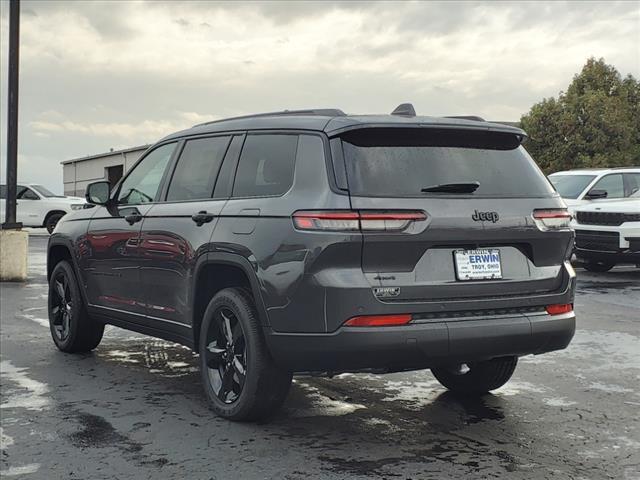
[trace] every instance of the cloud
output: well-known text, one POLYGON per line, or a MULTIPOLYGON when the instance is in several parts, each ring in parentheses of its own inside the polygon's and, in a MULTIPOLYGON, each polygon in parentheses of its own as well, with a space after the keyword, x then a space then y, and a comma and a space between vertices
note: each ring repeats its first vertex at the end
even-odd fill
POLYGON ((35 131, 35 135, 48 138, 55 134, 68 133, 86 135, 96 137, 103 137, 115 139, 119 141, 145 143, 152 142, 172 132, 190 127, 194 124, 213 120, 215 117, 194 112, 177 112, 172 117, 173 121, 166 120, 162 121, 146 120, 135 123, 111 122, 79 122, 67 119, 57 112, 43 112, 41 119, 30 122, 29 126, 35 131), (48 120, 47 117, 55 117, 48 120))
MULTIPOLYGON (((20 153, 29 159, 21 176, 38 175, 38 161, 56 172, 62 159, 151 142, 170 132, 216 118, 289 108, 337 107, 351 113, 386 113, 402 102, 412 101, 420 114, 477 114, 491 119, 516 120, 534 103, 565 88, 589 56, 603 57, 625 74, 640 74, 639 6, 631 2, 129 2, 97 1, 88 2, 22 1, 20 153)), ((7 2, 0 1, 0 41, 6 46, 8 16, 7 2)), ((5 119, 6 74, 0 77, 0 115, 5 119)), ((0 50, 0 68, 6 73, 6 47, 0 50)))

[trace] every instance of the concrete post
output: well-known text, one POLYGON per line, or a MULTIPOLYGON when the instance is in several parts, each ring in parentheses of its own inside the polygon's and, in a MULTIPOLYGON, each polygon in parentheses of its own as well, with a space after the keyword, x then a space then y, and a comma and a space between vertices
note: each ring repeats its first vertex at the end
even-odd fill
POLYGON ((25 281, 27 277, 28 232, 20 230, 0 230, 0 281, 25 281))

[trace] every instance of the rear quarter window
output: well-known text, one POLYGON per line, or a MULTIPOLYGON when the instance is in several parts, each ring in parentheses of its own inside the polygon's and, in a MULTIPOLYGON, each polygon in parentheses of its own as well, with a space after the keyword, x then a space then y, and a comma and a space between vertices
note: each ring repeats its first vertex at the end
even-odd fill
POLYGON ((293 183, 295 162, 298 140, 298 135, 278 134, 255 134, 247 136, 240 157, 233 190, 233 197, 275 196, 282 195, 290 189, 293 183))
POLYGON ((554 190, 515 135, 467 130, 417 129, 377 129, 357 130, 342 136, 344 157, 350 193, 357 196, 407 197, 442 196, 446 194, 420 192, 424 188, 440 184, 478 182, 480 186, 470 197, 546 197, 555 195, 554 190))

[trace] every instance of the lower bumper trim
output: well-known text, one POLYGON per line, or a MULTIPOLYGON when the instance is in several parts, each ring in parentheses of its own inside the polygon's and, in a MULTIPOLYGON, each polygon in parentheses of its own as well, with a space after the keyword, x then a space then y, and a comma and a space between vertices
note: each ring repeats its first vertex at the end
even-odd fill
POLYGON ((476 319, 461 321, 443 321, 387 327, 343 327, 330 334, 291 334, 266 331, 267 341, 275 361, 283 368, 296 372, 341 372, 375 370, 393 371, 429 368, 440 365, 482 360, 504 356, 519 356, 542 353, 566 348, 575 333, 575 313, 570 313, 558 315, 539 315, 476 319))

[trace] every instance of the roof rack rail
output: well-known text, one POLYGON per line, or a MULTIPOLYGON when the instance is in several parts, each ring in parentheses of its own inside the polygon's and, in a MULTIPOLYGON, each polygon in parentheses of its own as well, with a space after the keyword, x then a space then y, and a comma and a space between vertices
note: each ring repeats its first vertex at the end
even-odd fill
POLYGON ((486 122, 486 120, 479 116, 470 115, 466 116, 445 116, 444 118, 460 119, 467 120, 486 122))
POLYGON ((196 127, 208 125, 225 121, 232 120, 247 119, 264 117, 297 115, 304 116, 321 116, 336 117, 347 116, 341 109, 307 109, 305 110, 287 110, 247 115, 215 120, 194 125, 196 127))

